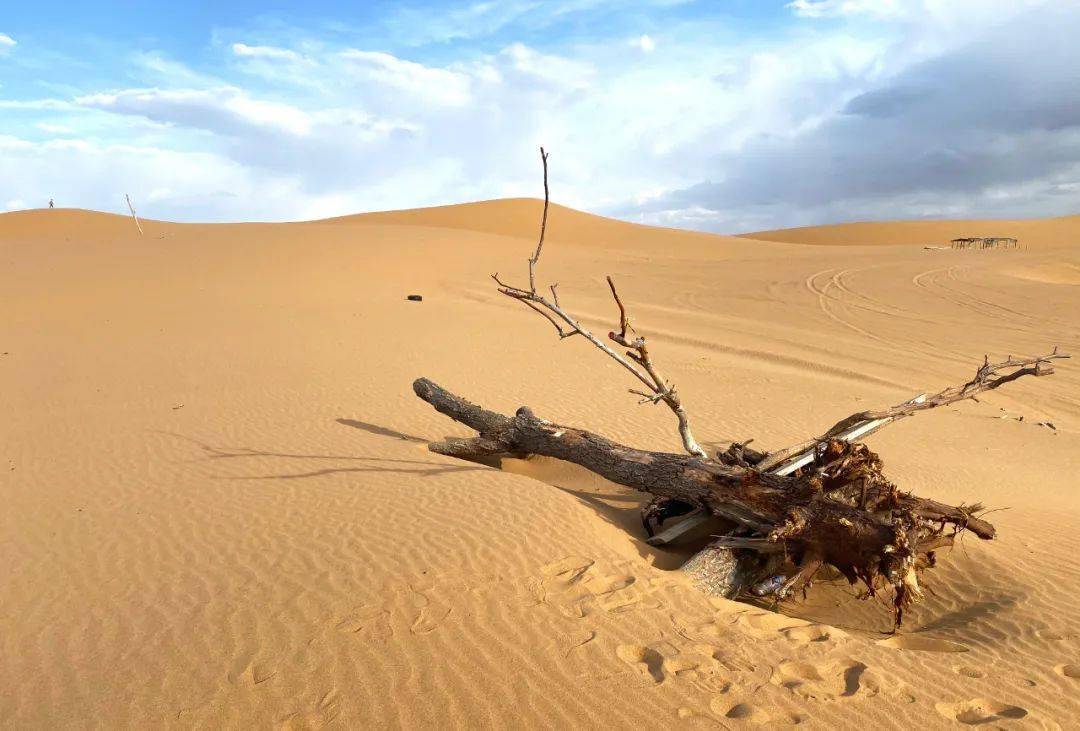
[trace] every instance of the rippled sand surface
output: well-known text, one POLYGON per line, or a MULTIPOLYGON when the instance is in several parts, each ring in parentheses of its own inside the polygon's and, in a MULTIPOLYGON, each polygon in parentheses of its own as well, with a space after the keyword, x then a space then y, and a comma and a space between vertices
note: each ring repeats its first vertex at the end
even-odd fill
MULTIPOLYGON (((987 543, 970 536, 923 579, 929 594, 894 637, 884 600, 858 601, 846 585, 817 586, 807 600, 770 608, 706 599, 672 571, 696 547, 693 542, 663 550, 646 547, 636 510, 643 497, 550 459, 506 460, 499 470, 430 454, 425 441, 467 432, 412 396, 410 383, 421 375, 504 413, 527 403, 540 415, 651 449, 679 449, 669 412, 636 404, 623 373, 578 338, 559 342, 546 322, 494 292, 489 274, 522 281, 535 238, 540 202, 511 200, 293 224, 185 225, 146 221, 141 238, 129 219, 70 209, 0 215, 0 576, 0 726, 8 728, 780 727, 1075 727, 1080 711, 1080 537, 1080 358, 1062 363, 1053 377, 1024 379, 984 398, 901 422, 871 437, 896 482, 927 497, 991 505, 1001 539, 987 543)), ((616 316, 603 277, 612 274, 663 370, 679 387, 703 443, 753 437, 765 449, 798 441, 853 411, 891 404, 969 378, 984 355, 1043 353, 1055 344, 1080 356, 1080 220, 863 224, 723 237, 634 226, 555 207, 539 274, 587 324, 606 333, 616 316), (1023 247, 1014 251, 928 251, 960 235, 1016 235, 1023 247)))

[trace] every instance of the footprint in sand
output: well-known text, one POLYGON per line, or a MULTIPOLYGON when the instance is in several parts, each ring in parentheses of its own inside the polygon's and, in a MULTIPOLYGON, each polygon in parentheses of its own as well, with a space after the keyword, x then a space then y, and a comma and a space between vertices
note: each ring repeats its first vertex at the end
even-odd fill
POLYGON ((569 656, 571 652, 586 645, 596 638, 598 634, 596 630, 588 630, 572 634, 569 638, 568 646, 563 656, 569 656))
POLYGON ((340 620, 336 627, 338 631, 348 634, 362 634, 365 639, 380 640, 389 639, 393 634, 393 628, 390 622, 390 612, 382 606, 372 605, 361 605, 340 620))
POLYGON ((588 579, 584 585, 590 592, 596 595, 606 595, 626 588, 634 584, 635 580, 634 576, 599 576, 588 579))
POLYGON ((717 697, 712 700, 710 707, 713 712, 719 716, 744 725, 779 727, 799 724, 802 720, 800 717, 787 715, 775 710, 768 711, 761 707, 753 704, 744 702, 730 705, 730 701, 717 697))
POLYGON ((310 702, 304 707, 288 715, 280 720, 280 728, 284 731, 298 731, 302 729, 319 729, 331 726, 337 719, 340 714, 340 698, 337 690, 330 690, 310 702))
POLYGON ((711 692, 726 693, 732 688, 731 672, 718 657, 719 651, 714 645, 697 644, 683 649, 675 654, 664 658, 661 668, 666 679, 690 681, 700 688, 711 692))
POLYGON ((761 640, 773 640, 780 639, 779 631, 792 628, 792 619, 783 615, 771 612, 755 611, 743 611, 735 614, 734 618, 730 620, 732 624, 742 629, 748 634, 761 640))
POLYGON ((977 698, 953 704, 943 703, 935 703, 935 709, 944 717, 968 725, 978 725, 1001 721, 1021 719, 1028 715, 1027 710, 1020 707, 981 698, 977 698))
POLYGON ((578 619, 586 617, 596 608, 612 615, 643 607, 654 608, 661 606, 659 601, 649 596, 650 591, 639 586, 635 576, 621 573, 609 575, 598 572, 592 559, 576 556, 570 556, 542 567, 540 580, 531 582, 531 589, 537 601, 554 607, 567 617, 578 619))
POLYGON ((449 606, 433 601, 429 599, 427 604, 422 606, 410 629, 413 634, 427 634, 436 630, 439 626, 450 614, 452 610, 449 606))
POLYGON ((228 674, 228 679, 231 684, 252 687, 260 685, 276 675, 277 669, 273 664, 267 661, 246 656, 241 658, 233 665, 233 669, 228 674))
POLYGON ((547 583, 560 584, 566 587, 577 583, 594 563, 592 559, 575 556, 569 556, 541 567, 541 574, 547 579, 547 583))
POLYGON ((616 655, 624 662, 634 667, 644 675, 650 678, 656 683, 662 683, 665 677, 663 668, 664 662, 663 656, 655 650, 647 647, 638 645, 624 644, 616 647, 616 655))
POLYGON ((659 607, 660 603, 656 600, 651 598, 645 598, 635 585, 636 581, 635 577, 630 575, 616 575, 612 576, 595 576, 581 583, 583 587, 596 598, 597 605, 607 613, 616 614, 632 609, 644 607, 659 607))
POLYGON ((781 634, 790 641, 797 644, 823 643, 832 640, 838 640, 846 637, 846 633, 826 625, 807 625, 784 628, 780 630, 781 634))
POLYGON ((1080 681, 1080 665, 1074 664, 1064 664, 1055 667, 1055 672, 1064 677, 1074 680, 1080 681))
POLYGON ((984 671, 978 668, 970 666, 954 666, 953 671, 962 676, 974 679, 981 679, 987 677, 987 673, 984 671))
POLYGON ((1074 633, 1066 633, 1051 629, 1040 629, 1035 632, 1040 639, 1050 641, 1056 642, 1068 640, 1078 636, 1074 633))
POLYGON ((537 602, 550 605, 569 618, 578 619, 586 617, 589 613, 596 594, 583 588, 581 584, 594 564, 593 559, 577 556, 569 556, 541 567, 541 575, 539 579, 530 581, 531 590, 537 602))
POLYGON ((876 695, 878 691, 877 683, 867 677, 868 667, 863 663, 849 660, 814 663, 793 660, 784 662, 777 666, 771 679, 774 684, 781 686, 804 698, 816 700, 830 700, 852 697, 861 692, 867 695, 876 695))
POLYGON ((958 653, 967 652, 969 648, 959 643, 914 635, 898 635, 877 642, 878 645, 900 650, 942 653, 958 653))

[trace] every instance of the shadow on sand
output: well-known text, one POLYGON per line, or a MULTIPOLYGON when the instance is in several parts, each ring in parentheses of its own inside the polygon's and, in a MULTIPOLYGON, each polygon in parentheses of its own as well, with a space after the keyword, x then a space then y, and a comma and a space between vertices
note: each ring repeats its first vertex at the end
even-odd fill
MULTIPOLYGON (((255 459, 264 458, 311 460, 354 461, 369 463, 361 466, 335 467, 295 472, 241 476, 220 476, 213 479, 228 480, 286 480, 310 478, 334 474, 384 472, 425 476, 493 469, 492 466, 447 465, 436 461, 403 459, 373 456, 279 452, 259 450, 245 447, 217 447, 188 436, 171 432, 161 432, 197 445, 206 455, 193 461, 197 462, 230 459, 255 459)), ((420 442, 424 440, 359 422, 352 422, 348 420, 337 420, 347 426, 364 425, 359 427, 380 435, 420 442)))
MULTIPOLYGON (((625 487, 607 481, 577 465, 543 457, 530 457, 526 459, 494 458, 474 462, 478 467, 450 467, 440 465, 444 471, 464 471, 475 469, 492 468, 538 480, 573 495, 607 522, 622 530, 631 538, 636 549, 641 556, 662 570, 674 570, 681 566, 687 558, 706 544, 710 537, 708 524, 694 530, 676 544, 658 548, 645 543, 646 534, 641 523, 640 506, 650 497, 625 487)), ((386 438, 426 444, 429 440, 377 424, 354 419, 338 418, 336 423, 386 438)))

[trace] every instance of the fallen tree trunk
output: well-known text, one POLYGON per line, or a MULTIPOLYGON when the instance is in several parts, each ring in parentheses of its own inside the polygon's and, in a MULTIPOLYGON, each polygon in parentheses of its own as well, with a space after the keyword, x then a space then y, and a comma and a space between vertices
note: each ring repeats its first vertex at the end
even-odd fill
MULTIPOLYGON (((553 423, 535 416, 529 407, 521 407, 513 417, 486 410, 446 390, 424 377, 413 382, 414 393, 441 413, 479 432, 477 437, 430 443, 428 448, 435 453, 473 460, 485 457, 543 455, 575 463, 611 481, 653 495, 686 503, 761 531, 783 522, 792 508, 824 489, 820 486, 813 487, 812 494, 805 494, 808 480, 802 477, 780 476, 684 454, 647 451, 622 445, 590 432, 553 423)), ((961 525, 985 540, 995 537, 994 526, 972 515, 972 510, 899 494, 897 503, 928 519, 961 525)), ((836 502, 823 508, 823 517, 857 518, 858 509, 836 502)))
POLYGON ((933 564, 933 550, 950 544, 956 532, 967 529, 984 539, 994 538, 995 527, 974 515, 975 507, 950 506, 901 492, 881 475, 881 460, 865 446, 832 441, 824 445, 813 469, 783 476, 692 455, 640 450, 608 440, 600 435, 541 419, 525 406, 512 417, 486 410, 446 390, 425 378, 414 381, 414 393, 440 412, 478 432, 475 438, 453 438, 429 444, 431 452, 472 460, 501 456, 541 455, 572 462, 621 485, 728 519, 738 528, 718 544, 760 555, 763 572, 777 568, 770 556, 780 554, 793 560, 796 568, 790 577, 754 576, 748 583, 773 582, 767 593, 781 598, 808 587, 820 566, 831 565, 853 582, 862 580, 871 592, 885 584, 896 589, 896 619, 898 624, 905 606, 920 595, 915 570, 920 556, 929 557, 921 563, 933 564))

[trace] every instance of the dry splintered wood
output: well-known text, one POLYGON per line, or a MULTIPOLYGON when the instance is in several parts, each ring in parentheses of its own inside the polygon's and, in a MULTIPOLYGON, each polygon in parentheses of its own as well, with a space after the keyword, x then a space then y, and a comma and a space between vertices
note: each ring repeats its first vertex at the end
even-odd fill
POLYGON ((478 432, 476 437, 448 439, 428 445, 433 452, 469 460, 506 456, 542 455, 575 463, 609 480, 654 496, 642 509, 643 524, 650 535, 670 517, 685 516, 685 525, 695 525, 712 516, 725 521, 725 531, 683 567, 699 587, 716 595, 733 596, 744 590, 780 600, 809 588, 821 568, 831 566, 853 583, 864 582, 870 596, 885 586, 894 589, 894 626, 900 626, 905 608, 922 596, 916 570, 935 565, 935 550, 951 545, 961 531, 969 530, 984 540, 994 538, 995 527, 978 516, 980 505, 952 506, 905 493, 884 476, 881 458, 857 440, 891 423, 923 411, 972 398, 1028 375, 1042 376, 1054 373, 1051 361, 1070 357, 1056 349, 1046 355, 992 362, 987 355, 971 380, 930 395, 925 394, 885 410, 860 412, 842 419, 819 436, 769 453, 749 447, 751 440, 733 444, 711 459, 693 436, 688 415, 676 387, 660 374, 644 337, 633 328, 627 309, 610 275, 606 280, 618 312, 618 327, 609 332, 607 340, 623 349, 621 354, 582 325, 560 302, 557 283, 549 285, 550 296, 537 287, 536 271, 543 249, 549 210, 548 153, 540 147, 545 197, 537 247, 528 260, 528 286, 514 286, 492 275, 500 293, 529 307, 553 325, 561 341, 579 335, 627 370, 645 389, 629 389, 644 404, 664 404, 675 414, 685 454, 646 451, 616 443, 597 434, 544 420, 523 406, 511 417, 479 407, 424 378, 414 381, 414 393, 442 413, 478 432))

